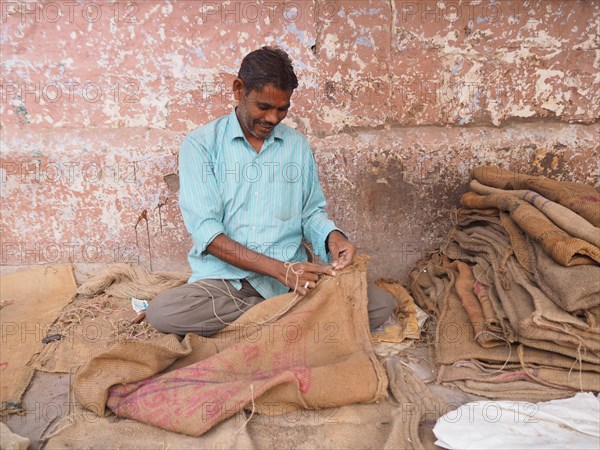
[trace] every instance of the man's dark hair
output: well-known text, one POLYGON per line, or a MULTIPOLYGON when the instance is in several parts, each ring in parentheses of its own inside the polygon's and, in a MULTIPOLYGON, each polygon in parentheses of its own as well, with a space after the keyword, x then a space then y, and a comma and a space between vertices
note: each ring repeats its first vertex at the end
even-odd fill
POLYGON ((243 60, 237 77, 244 81, 245 93, 246 94, 253 90, 260 90, 267 85, 272 85, 277 88, 284 91, 294 90, 298 85, 298 81, 293 69, 292 62, 286 52, 279 48, 265 46, 260 49, 254 51, 245 56, 243 60))

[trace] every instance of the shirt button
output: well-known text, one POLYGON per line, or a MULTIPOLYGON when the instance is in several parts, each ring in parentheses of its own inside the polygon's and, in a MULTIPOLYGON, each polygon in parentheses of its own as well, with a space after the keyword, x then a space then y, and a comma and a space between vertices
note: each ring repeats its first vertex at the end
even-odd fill
POLYGON ((254 193, 255 197, 258 197, 259 193, 257 192, 254 193))
POLYGON ((250 228, 254 231, 256 228, 257 227, 253 226, 250 228))

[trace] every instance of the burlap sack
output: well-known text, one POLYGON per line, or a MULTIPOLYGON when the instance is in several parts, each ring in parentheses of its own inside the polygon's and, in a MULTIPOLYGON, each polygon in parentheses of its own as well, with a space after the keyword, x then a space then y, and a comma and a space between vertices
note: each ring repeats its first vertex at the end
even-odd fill
MULTIPOLYGON (((481 215, 476 221, 467 215, 465 221, 468 225, 452 231, 443 251, 448 257, 461 259, 477 266, 478 261, 487 260, 493 274, 492 285, 501 304, 495 306, 505 311, 515 333, 493 333, 505 339, 504 346, 495 348, 483 348, 476 338, 476 332, 467 312, 456 291, 455 273, 440 265, 441 258, 430 258, 425 270, 415 270, 410 274, 414 285, 435 287, 432 274, 436 274, 444 286, 429 294, 441 296, 442 313, 438 318, 436 333, 436 361, 445 365, 478 360, 478 366, 486 366, 490 369, 474 373, 480 378, 461 381, 461 388, 470 386, 469 392, 485 395, 484 391, 473 388, 472 382, 482 383, 491 371, 498 373, 498 378, 506 383, 512 382, 505 371, 517 372, 534 382, 550 386, 550 392, 560 389, 577 389, 581 386, 592 387, 597 380, 600 368, 592 352, 597 339, 582 320, 560 309, 536 287, 527 271, 520 266, 511 252, 507 252, 508 237, 495 227, 488 227, 481 215), (539 349, 516 345, 517 341, 539 349)), ((492 394, 499 398, 511 398, 512 392, 503 385, 500 393, 492 394)), ((423 302, 424 289, 414 290, 417 304, 423 302)), ((566 271, 582 267, 562 268, 566 271)), ((442 376, 439 382, 458 380, 447 380, 442 376)), ((463 215, 459 213, 459 227, 463 215)), ((587 280, 579 280, 580 285, 587 280)), ((516 391, 515 395, 524 395, 516 391)))
POLYGON ((585 310, 584 312, 587 323, 589 324, 591 329, 596 330, 600 328, 600 303, 599 305, 585 310))
POLYGON ((422 449, 426 448, 421 441, 419 433, 419 425, 426 420, 434 421, 450 409, 446 403, 439 398, 433 395, 424 383, 416 377, 412 370, 408 368, 395 356, 386 361, 386 367, 389 378, 390 390, 394 399, 399 405, 390 435, 385 447, 387 449, 422 449))
MULTIPOLYGON (((573 238, 552 223, 541 210, 557 217, 561 212, 575 224, 582 223, 572 211, 543 202, 541 198, 530 193, 500 193, 482 186, 480 191, 490 195, 464 194, 462 201, 469 209, 457 210, 453 222, 457 225, 450 232, 440 252, 419 263, 410 276, 416 303, 438 313, 435 341, 436 362, 441 365, 438 381, 478 395, 502 399, 544 400, 572 395, 576 390, 600 390, 600 337, 597 326, 600 322, 600 274, 598 265, 600 249, 584 240, 573 238), (500 346, 492 346, 478 338, 486 333, 500 346), (521 200, 517 196, 524 198, 539 208, 521 200)), ((502 188, 513 187, 509 180, 504 178, 502 188)))
MULTIPOLYGON (((456 296, 450 295, 447 299, 447 308, 439 319, 436 331, 435 352, 437 363, 443 365, 452 365, 458 362, 474 360, 490 362, 488 372, 496 371, 500 373, 515 366, 506 365, 509 363, 519 363, 522 372, 524 367, 531 367, 529 381, 551 386, 553 391, 560 389, 578 389, 582 385, 585 389, 598 390, 598 384, 593 384, 599 381, 598 364, 579 363, 577 358, 573 358, 553 352, 551 348, 547 348, 543 351, 514 344, 502 347, 484 348, 479 345, 475 338, 466 313, 456 296)), ((509 399, 513 392, 504 385, 501 389, 505 394, 498 396, 492 396, 494 389, 490 388, 490 395, 485 394, 485 390, 464 390, 468 392, 493 398, 504 398, 509 399)), ((510 374, 505 376, 498 379, 504 383, 512 382, 510 374)), ((438 382, 455 381, 457 379, 446 379, 443 374, 438 376, 438 382)), ((482 371, 477 373, 482 377, 486 374, 482 371)), ((482 378, 476 381, 483 382, 482 378)), ((538 343, 533 339, 534 344, 538 343)))
MULTIPOLYGON (((572 313, 600 306, 600 266, 592 265, 586 265, 567 267, 557 264, 535 243, 533 246, 535 259, 534 276, 537 285, 559 308, 572 313)), ((590 331, 600 331, 595 323, 589 326, 590 331)))
POLYGON ((433 257, 426 261, 420 261, 415 269, 412 270, 409 275, 411 292, 412 291, 418 305, 431 315, 437 317, 440 313, 443 307, 445 298, 453 284, 445 283, 443 279, 447 277, 447 269, 443 268, 441 264, 442 258, 436 259, 433 257))
POLYGON ((570 390, 574 392, 581 391, 591 391, 598 390, 600 385, 600 373, 593 371, 583 371, 578 367, 572 370, 567 370, 560 368, 545 367, 531 364, 524 364, 515 370, 484 370, 474 365, 468 365, 469 361, 460 361, 456 364, 440 366, 437 379, 439 383, 469 380, 490 384, 490 390, 494 390, 496 385, 521 381, 535 382, 555 390, 560 389, 570 390))
POLYGON ((460 261, 449 262, 446 258, 443 263, 443 267, 450 270, 455 271, 454 279, 455 277, 454 289, 458 297, 461 301, 463 307, 466 312, 473 330, 475 339, 482 347, 486 348, 498 346, 503 344, 502 340, 499 340, 496 333, 494 333, 488 328, 482 305, 479 300, 474 291, 475 280, 471 268, 466 264, 460 261))
POLYGON ((45 448, 110 448, 120 448, 146 450, 205 448, 232 449, 304 448, 357 449, 373 448, 394 450, 433 448, 434 436, 431 429, 440 415, 450 412, 454 408, 431 394, 425 386, 403 362, 393 357, 385 362, 392 394, 388 399, 374 403, 353 405, 317 410, 290 410, 274 417, 242 411, 198 437, 162 430, 153 426, 131 420, 117 420, 113 417, 98 417, 77 407, 57 428, 64 430, 49 440, 45 448))
POLYGON ((484 185, 475 180, 471 180, 470 187, 475 193, 483 195, 498 194, 508 194, 529 202, 543 213, 554 223, 570 235, 586 241, 600 248, 600 228, 596 227, 581 216, 569 209, 559 204, 549 200, 534 191, 526 190, 503 190, 484 185))
POLYGON ((1 332, 2 345, 0 371, 0 399, 2 412, 18 412, 24 409, 21 400, 34 374, 34 369, 30 364, 30 359, 44 348, 42 341, 47 335, 52 324, 62 309, 75 298, 76 284, 71 263, 61 265, 49 266, 8 274, 0 278, 1 332))
POLYGON ((405 288, 400 283, 387 279, 378 279, 375 284, 388 292, 396 298, 395 317, 388 319, 390 323, 386 323, 371 332, 371 344, 375 344, 383 342, 394 343, 398 343, 402 342, 406 339, 419 339, 421 331, 417 314, 417 308, 413 299, 405 288))
POLYGON ((515 346, 507 343, 503 346, 484 348, 479 345, 475 338, 474 330, 470 324, 468 316, 456 294, 452 292, 446 297, 445 307, 438 319, 436 327, 435 348, 436 364, 452 364, 457 361, 461 360, 478 359, 503 363, 508 361, 518 363, 519 361, 515 346))
MULTIPOLYGON (((489 248, 496 248, 497 255, 490 260, 498 280, 494 283, 502 303, 502 307, 506 313, 513 329, 518 330, 518 340, 533 346, 540 347, 539 341, 551 342, 556 345, 555 352, 562 352, 575 358, 583 351, 583 359, 594 363, 598 361, 598 354, 597 350, 600 346, 600 340, 597 335, 588 331, 589 327, 582 319, 562 310, 543 293, 528 276, 512 255, 501 258, 502 236, 495 236, 497 232, 482 226, 473 226, 465 228, 462 232, 452 234, 454 239, 461 248, 469 245, 478 237, 484 236, 489 243, 489 248), (464 236, 470 236, 470 240, 464 239, 464 236)), ((454 257, 453 248, 450 244, 447 248, 448 255, 454 257)), ((463 255, 463 259, 468 259, 467 255, 463 255)), ((586 280, 580 280, 583 284, 586 280)))
MULTIPOLYGON (((43 350, 31 360, 32 367, 41 371, 50 372, 75 373, 78 367, 82 366, 94 357, 106 352, 121 338, 134 331, 148 329, 148 325, 144 323, 126 326, 135 318, 136 314, 131 307, 131 300, 121 299, 108 299, 104 294, 92 299, 76 300, 61 312, 58 319, 52 327, 52 333, 57 333, 63 336, 60 340, 51 342, 44 346, 43 350)), ((137 340, 147 338, 150 333, 135 332, 137 340)))
POLYGON ((524 381, 517 381, 491 385, 490 383, 471 380, 459 380, 452 382, 445 382, 444 385, 456 388, 464 392, 489 398, 495 400, 506 400, 536 402, 572 397, 576 392, 570 390, 558 389, 554 389, 534 382, 524 381))
POLYGON ((490 287, 475 280, 473 287, 473 289, 478 299, 483 311, 486 328, 494 332, 501 332, 502 330, 501 323, 496 314, 493 305, 490 294, 490 287))
POLYGON ((549 350, 586 361, 600 364, 600 336, 595 333, 588 331, 588 325, 580 318, 560 309, 533 283, 525 277, 513 260, 509 260, 507 265, 510 271, 510 288, 505 291, 500 288, 504 309, 513 311, 515 319, 511 323, 519 332, 519 341, 533 347, 549 350))
POLYGON ((475 179, 485 185, 505 190, 510 189, 517 190, 521 189, 532 190, 541 194, 548 199, 558 203, 574 211, 587 220, 596 227, 600 227, 600 194, 591 186, 585 184, 572 182, 561 182, 541 176, 534 176, 508 171, 494 166, 480 166, 473 169, 472 174, 475 179))
POLYGON ((532 242, 527 236, 519 227, 511 217, 511 216, 503 211, 499 211, 500 220, 504 228, 510 239, 510 247, 516 258, 522 267, 530 273, 534 273, 534 266, 535 262, 533 257, 532 242))
POLYGON ((4 450, 27 450, 30 443, 30 439, 21 436, 17 434, 12 432, 5 423, 0 422, 0 448, 4 450))
POLYGON ((508 212, 521 229, 534 240, 539 243, 546 252, 552 256, 555 261, 565 266, 600 263, 600 249, 594 245, 580 239, 575 238, 567 234, 553 223, 541 212, 529 203, 507 194, 494 194, 484 196, 469 192, 462 196, 461 202, 465 207, 478 209, 495 208, 508 212))
MULTIPOLYGON (((589 309, 600 305, 600 268, 596 265, 586 265, 565 267, 556 263, 537 243, 530 240, 525 240, 508 214, 499 211, 501 223, 505 225, 505 231, 510 235, 510 248, 521 266, 533 275, 537 286, 558 306, 565 311, 572 312, 589 309)), ((498 223, 490 217, 489 222, 482 218, 479 210, 460 209, 457 215, 457 226, 462 229, 478 223, 486 228, 487 243, 497 249, 495 253, 484 257, 493 259, 508 242, 497 232, 497 227, 489 227, 498 223)), ((477 245, 475 238, 469 238, 461 231, 456 230, 450 233, 460 238, 465 248, 455 247, 451 256, 459 258, 463 255, 469 255, 481 266, 484 258, 478 258, 477 253, 487 253, 490 249, 485 249, 485 244, 477 245)), ((492 282, 489 278, 477 276, 488 284, 492 282)), ((484 267, 487 273, 493 272, 484 267)), ((590 324, 589 329, 597 328, 590 324)), ((505 270, 502 266, 498 270, 505 270)))
POLYGON ((168 272, 149 272, 139 266, 122 263, 118 263, 109 265, 101 271, 87 279, 77 290, 78 293, 91 298, 104 293, 119 298, 128 298, 133 297, 144 300, 150 300, 162 291, 185 284, 191 275, 190 273, 168 272))
POLYGON ((296 299, 293 293, 272 298, 251 309, 237 321, 210 339, 189 334, 182 342, 172 335, 150 341, 118 343, 107 353, 91 360, 76 376, 74 391, 77 399, 85 407, 103 416, 106 405, 118 415, 170 430, 192 435, 200 435, 219 422, 245 407, 264 414, 278 414, 298 408, 321 408, 382 399, 386 396, 387 378, 370 345, 367 311, 366 278, 363 261, 359 261, 334 277, 325 277, 307 297, 296 299))
POLYGON ((509 363, 509 364, 494 362, 489 362, 481 360, 477 360, 477 365, 491 370, 496 371, 503 367, 509 370, 518 369, 522 368, 521 360, 527 361, 527 364, 533 364, 540 367, 567 369, 569 371, 573 371, 578 370, 590 372, 600 373, 600 365, 581 361, 562 355, 555 353, 528 347, 520 344, 517 348, 517 354, 521 355, 519 363, 509 363))
POLYGON ((447 257, 474 263, 473 272, 478 273, 476 281, 484 280, 488 288, 487 293, 496 318, 496 325, 501 328, 502 334, 509 342, 514 342, 516 331, 512 325, 510 311, 506 311, 503 307, 497 284, 505 284, 507 275, 506 260, 511 254, 510 243, 507 236, 503 235, 498 231, 483 225, 474 224, 471 228, 475 228, 480 232, 473 234, 456 229, 452 234, 453 239, 445 246, 444 252, 447 257))

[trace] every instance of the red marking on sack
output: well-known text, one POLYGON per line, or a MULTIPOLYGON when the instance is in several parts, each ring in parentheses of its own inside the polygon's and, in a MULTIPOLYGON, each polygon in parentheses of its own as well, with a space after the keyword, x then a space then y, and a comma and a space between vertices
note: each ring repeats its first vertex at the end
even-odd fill
POLYGON ((578 205, 579 204, 587 202, 596 203, 600 202, 600 197, 595 196, 591 195, 586 195, 581 197, 580 196, 577 200, 578 205))
POLYGON ((312 377, 312 369, 308 367, 300 367, 293 370, 293 372, 296 376, 298 380, 299 384, 299 388, 302 393, 306 393, 310 388, 312 377))
POLYGON ((519 372, 512 372, 504 374, 498 376, 498 380, 504 382, 523 380, 527 380, 528 376, 526 372, 521 371, 519 372))
POLYGON ((242 349, 242 353, 246 362, 249 362, 256 359, 260 356, 260 350, 258 346, 256 345, 247 345, 242 349))

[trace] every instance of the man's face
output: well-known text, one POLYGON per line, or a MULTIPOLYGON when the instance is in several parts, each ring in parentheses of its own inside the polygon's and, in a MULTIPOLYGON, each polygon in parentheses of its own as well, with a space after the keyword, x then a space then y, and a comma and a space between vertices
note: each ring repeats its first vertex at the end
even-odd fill
POLYGON ((260 90, 254 90, 244 95, 243 85, 240 80, 239 84, 234 84, 234 91, 235 97, 239 102, 236 112, 239 121, 246 137, 250 141, 254 138, 262 141, 268 137, 276 125, 280 123, 286 116, 290 106, 290 98, 293 91, 284 91, 277 88, 272 85, 266 85, 260 90))

